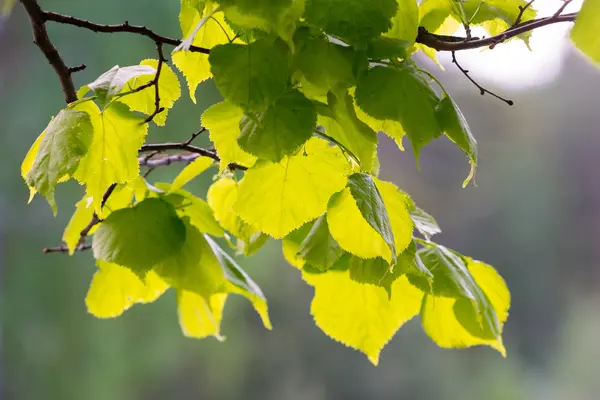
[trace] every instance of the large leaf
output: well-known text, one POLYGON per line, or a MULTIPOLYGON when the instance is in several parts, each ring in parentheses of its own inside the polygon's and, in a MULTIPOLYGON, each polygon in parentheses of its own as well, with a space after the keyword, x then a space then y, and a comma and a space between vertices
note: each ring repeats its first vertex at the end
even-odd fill
POLYGON ((243 117, 240 123, 241 134, 238 140, 240 147, 246 151, 261 158, 267 159, 278 163, 283 157, 292 154, 311 137, 316 127, 317 118, 315 106, 300 91, 294 90, 285 94, 268 107, 266 111, 256 114, 252 113, 243 117))
POLYGON ((94 91, 98 99, 98 102, 103 106, 109 103, 115 95, 119 93, 130 79, 145 75, 153 75, 157 72, 154 67, 147 65, 143 65, 120 67, 117 65, 112 68, 103 74, 91 83, 87 84, 87 88, 94 91))
MULTIPOLYGON (((183 51, 179 51, 172 54, 173 63, 183 74, 186 79, 188 85, 190 97, 195 104, 196 100, 195 94, 198 84, 212 77, 208 54, 204 54, 199 52, 183 51)), ((212 17, 207 20, 203 26, 196 34, 192 44, 195 46, 210 49, 217 45, 227 43, 234 37, 234 33, 224 19, 223 13, 215 13, 212 17)), ((203 9, 193 5, 194 1, 189 1, 183 0, 179 16, 182 33, 185 38, 191 33, 202 17, 202 13, 203 9)))
POLYGON ((463 183, 464 188, 474 176, 477 163, 477 144, 475 139, 472 134, 467 122, 465 118, 455 102, 450 97, 446 95, 441 100, 436 109, 436 114, 441 128, 445 133, 468 157, 471 165, 470 173, 463 183))
POLYGON ((422 293, 417 289, 408 283, 405 277, 398 278, 392 285, 392 294, 390 298, 384 288, 372 285, 367 285, 355 282, 350 277, 348 271, 340 271, 332 270, 325 273, 315 274, 303 273, 303 277, 309 284, 315 288, 315 295, 311 304, 311 312, 318 327, 331 338, 347 346, 363 352, 373 364, 377 365, 382 348, 388 343, 399 328, 418 313, 421 305, 422 293))
POLYGON ((143 280, 129 269, 116 264, 104 262, 98 259, 97 264, 99 269, 95 273, 91 283, 85 300, 88 311, 93 315, 99 318, 113 318, 120 315, 136 303, 149 303, 155 301, 168 289, 168 285, 153 272, 151 270, 143 280))
POLYGON ((97 259, 118 264, 129 268, 141 276, 158 263, 178 253, 185 241, 186 237, 185 227, 172 205, 165 201, 150 197, 133 207, 116 211, 109 215, 101 224, 94 235, 93 242, 94 257, 97 259))
POLYGON ((81 111, 67 109, 61 111, 49 124, 39 144, 35 158, 25 177, 27 185, 46 197, 55 215, 57 210, 54 198, 55 187, 62 177, 72 175, 78 167, 81 160, 88 150, 92 139, 92 125, 88 114, 81 111))
POLYGON ((420 149, 440 134, 441 129, 436 119, 435 108, 438 102, 438 97, 429 85, 418 74, 414 69, 409 67, 398 69, 383 67, 376 67, 368 71, 359 81, 356 90, 356 103, 366 113, 379 120, 392 120, 400 122, 412 144, 417 160, 419 155, 420 149))
POLYGON ((89 150, 81 161, 79 167, 74 175, 77 180, 86 184, 86 192, 88 196, 93 197, 93 204, 96 211, 100 212, 101 204, 104 193, 113 183, 124 183, 132 181, 139 175, 138 151, 142 145, 147 131, 147 124, 143 123, 145 119, 134 114, 124 105, 118 102, 113 102, 101 112, 96 105, 89 101, 75 106, 79 110, 87 112, 90 116, 93 129, 93 138, 89 150))
POLYGON ((214 144, 220 159, 220 171, 225 170, 230 163, 236 163, 244 166, 249 167, 256 161, 256 157, 242 150, 237 141, 240 134, 240 121, 244 114, 242 109, 228 102, 220 102, 212 106, 205 111, 202 116, 202 125, 208 129, 210 133, 210 139, 214 144))
POLYGON ((392 28, 385 34, 390 38, 406 41, 409 43, 414 43, 417 36, 419 23, 419 11, 417 2, 414 0, 397 0, 398 8, 396 15, 392 19, 392 28))
MULTIPOLYGON (((176 100, 181 96, 181 90, 179 80, 177 76, 167 64, 163 63, 158 81, 158 85, 160 105, 164 110, 153 117, 152 121, 161 126, 165 125, 168 110, 173 107, 176 100)), ((119 101, 128 105, 131 110, 138 111, 150 115, 154 114, 156 107, 156 91, 154 86, 149 86, 144 89, 120 97, 119 101)), ((139 88, 150 83, 154 80, 154 76, 145 75, 141 75, 129 81, 123 89, 122 94, 127 92, 134 91, 139 88)), ((142 66, 149 66, 156 69, 158 68, 158 60, 152 59, 146 59, 139 64, 142 66)))
POLYGON ((226 100, 247 110, 254 111, 263 111, 284 93, 290 81, 290 51, 286 43, 280 40, 260 39, 247 45, 235 44, 227 44, 214 47, 210 54, 209 59, 216 86, 226 100))
POLYGON ((346 183, 347 162, 339 150, 321 139, 313 138, 307 142, 302 151, 295 155, 287 157, 279 163, 261 161, 247 171, 246 175, 239 188, 238 198, 234 206, 234 211, 245 221, 275 238, 281 238, 291 231, 324 213, 330 196, 344 187, 346 183))
POLYGON ((575 24, 571 32, 570 36, 575 46, 594 62, 600 65, 600 37, 598 33, 600 29, 600 3, 596 0, 585 0, 582 6, 581 10, 578 14, 575 24))
POLYGON ((353 0, 306 0, 306 9, 304 17, 310 23, 323 29, 328 33, 346 40, 350 43, 363 44, 389 30, 391 26, 391 18, 395 15, 398 8, 396 0, 381 0, 375 1, 353 0))
POLYGON ((470 302, 464 299, 458 299, 426 295, 421 312, 422 321, 425 332, 430 336, 435 343, 442 347, 463 348, 478 345, 488 345, 497 350, 504 356, 506 351, 502 342, 501 333, 502 327, 508 316, 508 311, 510 304, 510 295, 505 283, 498 273, 491 266, 468 259, 468 270, 475 280, 477 284, 488 300, 487 308, 483 310, 484 315, 470 302), (486 320, 497 318, 498 326, 498 331, 493 331, 485 324, 486 320))

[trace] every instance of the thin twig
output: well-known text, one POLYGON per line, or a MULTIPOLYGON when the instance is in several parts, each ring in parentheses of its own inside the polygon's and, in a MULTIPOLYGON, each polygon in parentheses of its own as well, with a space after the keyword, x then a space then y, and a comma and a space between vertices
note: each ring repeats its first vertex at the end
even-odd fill
POLYGON ((147 160, 140 159, 140 165, 148 167, 151 169, 164 166, 168 166, 175 163, 190 163, 197 159, 197 158, 202 157, 198 154, 190 153, 180 153, 176 154, 168 155, 158 158, 147 160))
MULTIPOLYGON (((108 25, 95 23, 85 20, 62 14, 51 12, 42 12, 43 21, 50 21, 63 24, 70 25, 90 30, 97 33, 132 33, 147 37, 155 42, 168 45, 177 46, 183 41, 160 35, 145 26, 141 26, 131 25, 127 20, 122 24, 108 25)), ((209 54, 210 50, 208 49, 196 46, 190 46, 189 51, 209 54)))
POLYGON ((557 11, 553 16, 554 17, 556 17, 560 16, 565 9, 572 1, 573 0, 563 0, 563 4, 557 11))
POLYGON ((88 66, 85 64, 80 64, 80 65, 73 67, 69 67, 69 71, 71 75, 72 74, 83 70, 88 66))
POLYGON ((144 122, 148 123, 153 120, 154 117, 165 110, 165 108, 160 106, 159 80, 162 69, 163 64, 166 60, 163 51, 162 47, 162 43, 156 41, 156 48, 158 56, 158 63, 155 76, 151 83, 154 85, 155 93, 155 109, 153 113, 149 116, 148 116, 144 122))
POLYGON ((204 126, 200 130, 192 134, 189 139, 182 143, 185 145, 190 145, 196 138, 207 130, 204 126))
POLYGON ((517 26, 521 23, 523 16, 527 9, 529 9, 531 7, 535 0, 531 0, 524 6, 519 6, 519 13, 515 21, 511 27, 512 28, 516 27, 517 26))
POLYGON ((512 100, 506 99, 483 87, 478 83, 469 75, 469 71, 463 68, 458 62, 456 58, 455 52, 452 52, 452 61, 463 74, 480 90, 480 94, 483 95, 487 93, 511 106, 515 104, 512 100))
MULTIPOLYGON (((62 244, 62 245, 54 247, 48 247, 43 249, 43 253, 45 254, 52 253, 64 253, 69 252, 69 251, 68 247, 64 244, 62 244)), ((85 251, 90 249, 93 247, 89 244, 85 244, 81 245, 78 245, 75 250, 78 251, 85 251)))

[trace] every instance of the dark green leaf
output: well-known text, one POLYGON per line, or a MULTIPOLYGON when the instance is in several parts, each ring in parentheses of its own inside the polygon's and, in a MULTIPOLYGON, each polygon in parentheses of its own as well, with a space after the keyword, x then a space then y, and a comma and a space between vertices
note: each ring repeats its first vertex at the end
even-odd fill
POLYGON ((310 231, 299 247, 298 256, 307 263, 316 268, 323 271, 328 270, 341 257, 344 252, 331 235, 328 226, 326 216, 320 216, 315 222, 310 231))

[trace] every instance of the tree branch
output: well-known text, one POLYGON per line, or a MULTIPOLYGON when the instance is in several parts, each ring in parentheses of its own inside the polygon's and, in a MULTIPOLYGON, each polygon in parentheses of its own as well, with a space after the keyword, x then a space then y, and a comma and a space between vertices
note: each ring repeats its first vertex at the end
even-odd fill
MULTIPOLYGON (((78 27, 90 30, 97 33, 131 33, 136 34, 150 38, 156 43, 177 46, 183 41, 160 35, 145 26, 130 25, 127 20, 122 24, 108 25, 95 23, 85 20, 53 12, 44 12, 40 10, 44 22, 49 21, 78 27)), ((196 46, 190 46, 189 51, 209 54, 210 50, 208 49, 196 46)))
POLYGON ((470 40, 453 36, 436 35, 428 32, 424 27, 419 27, 419 30, 416 42, 425 45, 438 51, 449 51, 453 52, 484 47, 493 46, 504 42, 514 37, 541 27, 556 23, 567 22, 575 22, 578 13, 568 13, 570 14, 557 15, 533 20, 521 23, 512 27, 500 34, 486 38, 470 40))
MULTIPOLYGON (((143 145, 139 151, 139 153, 174 150, 180 150, 195 154, 199 156, 208 157, 218 162, 222 160, 215 151, 191 145, 184 142, 182 143, 170 143, 148 144, 143 145)), ((246 170, 249 168, 235 163, 232 163, 227 166, 232 170, 246 170)), ((152 160, 146 160, 148 167, 152 160)))
POLYGON ((42 52, 50 64, 54 69, 59 78, 65 98, 66 102, 70 103, 77 100, 77 94, 71 76, 72 70, 67 66, 57 50, 52 43, 48 35, 45 25, 45 14, 40 7, 37 0, 20 0, 30 18, 31 24, 33 30, 34 42, 42 52))

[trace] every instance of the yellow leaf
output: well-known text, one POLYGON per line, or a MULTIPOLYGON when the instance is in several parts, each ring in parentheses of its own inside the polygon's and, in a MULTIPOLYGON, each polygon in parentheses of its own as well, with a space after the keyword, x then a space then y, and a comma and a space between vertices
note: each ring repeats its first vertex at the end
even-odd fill
POLYGON ((220 334, 220 327, 223 310, 227 297, 227 293, 221 293, 210 296, 208 300, 194 292, 179 290, 177 292, 177 298, 179 321, 180 326, 185 336, 196 338, 204 338, 210 336, 214 336, 217 340, 221 341, 226 338, 220 334))
POLYGON ((165 292, 168 288, 167 284, 162 280, 152 271, 148 273, 145 282, 143 281, 129 269, 112 263, 109 263, 98 260, 97 263, 99 269, 94 275, 85 301, 89 312, 99 318, 113 318, 120 315, 136 303, 146 303, 153 302, 165 292))
POLYGON ((331 195, 342 189, 347 181, 348 163, 339 148, 330 146, 323 140, 312 137, 296 155, 286 157, 279 163, 261 161, 248 170, 239 188, 238 198, 234 206, 234 211, 246 222, 275 238, 280 238, 307 222, 320 216, 326 211, 328 201, 331 195))
MULTIPOLYGON (((195 92, 198 84, 208 79, 212 76, 208 59, 208 54, 188 51, 179 51, 172 54, 172 58, 173 62, 186 78, 188 84, 190 97, 195 104, 196 102, 195 92)), ((199 47, 210 49, 216 45, 228 43, 235 35, 225 20, 222 12, 217 12, 209 19, 206 22, 196 35, 192 44, 199 47)), ((181 21, 183 37, 187 37, 201 19, 200 13, 190 8, 190 12, 195 12, 195 14, 190 24, 186 19, 185 24, 181 21)), ((189 19, 189 15, 185 18, 189 19)))
POLYGON ((403 128, 401 124, 397 121, 389 120, 378 120, 372 117, 366 113, 362 110, 355 104, 355 108, 356 112, 358 118, 376 132, 384 132, 388 136, 394 140, 400 149, 400 150, 404 151, 402 140, 406 133, 403 128))
POLYGON ((393 183, 379 180, 373 177, 373 179, 381 195, 389 217, 394 239, 397 255, 403 252, 409 245, 413 238, 413 223, 406 204, 406 195, 397 188, 393 183))
POLYGON ((102 197, 112 183, 126 183, 135 179, 139 174, 138 151, 142 145, 147 131, 147 124, 144 123, 144 119, 130 112, 126 106, 118 102, 114 102, 102 111, 92 102, 78 104, 75 108, 86 112, 90 115, 93 129, 93 139, 89 151, 81 161, 79 167, 74 175, 77 180, 86 184, 86 195, 93 197, 93 203, 95 211, 100 212, 102 197))
MULTIPOLYGON (((44 130, 38 137, 33 144, 26 155, 22 163, 21 168, 21 176, 25 181, 35 162, 39 149, 40 144, 46 134, 44 130)), ((35 188, 28 186, 30 191, 30 196, 28 202, 29 203, 31 202, 36 192, 35 188)))
POLYGON ((342 192, 335 194, 330 200, 327 211, 327 220, 331 235, 343 249, 361 258, 372 258, 381 257, 391 264, 392 257, 391 250, 382 237, 363 217, 357 205, 355 200, 352 196, 349 188, 345 188, 342 192))
POLYGON ((240 120, 244 114, 241 108, 227 102, 220 102, 207 109, 202 116, 202 125, 208 129, 210 137, 220 158, 220 172, 224 171, 230 163, 237 163, 247 167, 252 166, 256 160, 256 157, 242 150, 237 141, 241 133, 239 124, 240 120))
POLYGON ((392 293, 391 298, 383 287, 358 283, 350 279, 348 271, 337 271, 333 270, 325 273, 317 274, 303 273, 303 278, 315 288, 315 294, 311 306, 311 312, 317 325, 330 337, 347 346, 363 352, 373 364, 378 365, 379 355, 384 346, 388 343, 399 328, 418 313, 422 302, 422 292, 411 285, 405 276, 398 278, 392 285, 392 293))
POLYGON ((190 164, 185 167, 178 175, 173 182, 172 186, 170 188, 169 192, 175 192, 180 189, 184 186, 189 182, 201 174, 213 164, 213 160, 207 157, 199 157, 190 164))
MULTIPOLYGON (((168 110, 173 107, 174 103, 182 95, 178 77, 167 64, 162 63, 158 84, 160 102, 160 106, 166 109, 153 117, 153 122, 160 126, 164 126, 166 121, 168 110)), ((155 86, 150 86, 140 91, 120 97, 118 101, 128 105, 131 110, 138 111, 151 116, 155 111, 156 107, 155 100, 155 86)), ((149 83, 154 79, 154 75, 141 75, 129 81, 123 89, 121 93, 129 92, 149 83)), ((152 59, 146 59, 139 63, 143 66, 150 66, 156 69, 158 68, 158 60, 152 59)))
POLYGON ((88 225, 92 218, 94 212, 89 199, 84 197, 83 199, 76 203, 76 209, 68 223, 64 231, 62 239, 69 250, 69 255, 73 255, 75 248, 78 244, 80 239, 80 232, 88 225))
MULTIPOLYGON (((455 314, 454 309, 457 299, 427 295, 424 301, 421 313, 423 328, 435 343, 444 348, 464 348, 479 345, 487 345, 495 349, 505 356, 506 352, 501 337, 491 339, 475 336, 460 323, 455 314)), ((510 294, 503 279, 493 267, 480 262, 468 259, 468 270, 490 301, 496 313, 501 330, 508 316, 508 312, 510 305, 510 294)))

